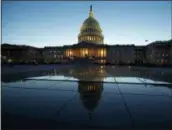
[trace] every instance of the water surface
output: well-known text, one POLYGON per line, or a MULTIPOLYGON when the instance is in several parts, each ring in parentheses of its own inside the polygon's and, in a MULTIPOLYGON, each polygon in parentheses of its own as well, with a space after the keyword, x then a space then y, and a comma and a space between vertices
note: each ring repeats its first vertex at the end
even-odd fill
POLYGON ((158 71, 154 72, 148 69, 146 70, 129 67, 121 67, 89 66, 86 67, 71 66, 63 68, 54 68, 53 70, 39 71, 20 73, 15 73, 6 75, 2 75, 2 128, 20 129, 33 128, 35 129, 40 128, 48 129, 55 128, 172 128, 172 90, 170 78, 166 78, 170 73, 164 70, 158 71))

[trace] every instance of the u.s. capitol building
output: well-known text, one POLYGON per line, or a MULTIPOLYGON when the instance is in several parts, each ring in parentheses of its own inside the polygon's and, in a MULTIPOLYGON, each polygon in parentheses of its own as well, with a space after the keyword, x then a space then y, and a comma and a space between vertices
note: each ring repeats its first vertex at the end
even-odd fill
POLYGON ((90 8, 88 18, 85 19, 80 29, 78 36, 78 43, 71 45, 66 45, 61 47, 57 46, 53 47, 46 47, 39 49, 29 48, 31 49, 23 49, 21 48, 17 50, 15 47, 13 49, 9 47, 2 47, 2 61, 8 61, 19 62, 27 62, 25 63, 39 61, 40 59, 46 63, 83 63, 98 63, 103 64, 107 63, 114 64, 145 64, 168 65, 172 65, 172 39, 164 43, 162 42, 157 42, 151 43, 145 46, 136 46, 131 44, 129 45, 112 45, 104 44, 104 38, 103 31, 99 23, 96 19, 93 12, 92 5, 90 8), (20 55, 19 50, 21 53, 20 55))

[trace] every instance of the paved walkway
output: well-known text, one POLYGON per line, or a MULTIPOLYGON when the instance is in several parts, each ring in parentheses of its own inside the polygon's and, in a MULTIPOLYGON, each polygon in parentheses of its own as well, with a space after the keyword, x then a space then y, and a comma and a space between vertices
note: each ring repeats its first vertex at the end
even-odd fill
POLYGON ((21 82, 9 83, 2 84, 2 128, 14 128, 18 129, 20 128, 24 129, 29 128, 45 128, 49 129, 54 128, 172 128, 172 90, 170 86, 159 86, 140 84, 121 84, 116 82, 112 83, 92 82, 70 82, 60 81, 26 80, 25 82, 21 82))

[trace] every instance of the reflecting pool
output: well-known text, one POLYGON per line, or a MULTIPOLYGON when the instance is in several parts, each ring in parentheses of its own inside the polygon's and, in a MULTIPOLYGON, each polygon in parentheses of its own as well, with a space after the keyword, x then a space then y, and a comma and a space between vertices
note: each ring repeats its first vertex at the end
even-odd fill
POLYGON ((1 86, 2 94, 2 128, 15 129, 24 129, 31 128, 35 129, 42 128, 40 129, 67 128, 172 128, 172 87, 170 78, 165 78, 168 74, 159 72, 150 72, 150 70, 143 70, 130 67, 116 67, 94 66, 81 67, 75 66, 70 66, 63 68, 56 68, 52 70, 35 72, 16 73, 14 74, 2 75, 2 82, 1 86))

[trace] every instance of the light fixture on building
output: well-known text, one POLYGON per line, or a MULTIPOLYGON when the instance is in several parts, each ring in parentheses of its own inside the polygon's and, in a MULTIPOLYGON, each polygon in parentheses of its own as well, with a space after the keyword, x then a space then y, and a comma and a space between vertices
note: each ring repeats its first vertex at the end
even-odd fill
POLYGON ((8 63, 12 63, 12 59, 8 59, 8 63))
POLYGON ((73 54, 71 50, 69 53, 71 56, 73 54))

